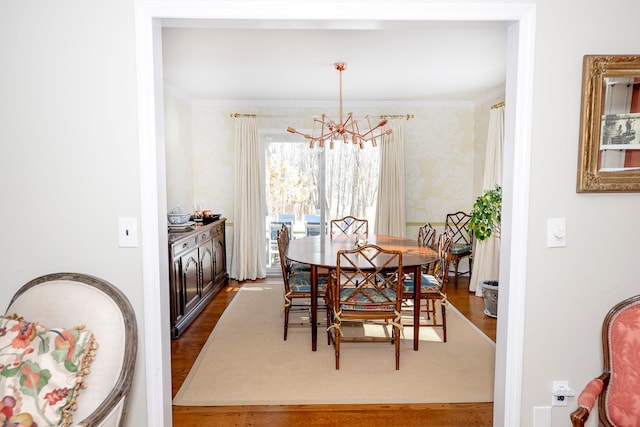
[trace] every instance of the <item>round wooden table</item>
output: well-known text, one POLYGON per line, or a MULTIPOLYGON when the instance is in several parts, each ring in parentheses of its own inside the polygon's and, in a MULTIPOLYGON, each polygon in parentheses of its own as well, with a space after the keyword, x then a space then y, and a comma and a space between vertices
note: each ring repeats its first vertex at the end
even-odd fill
MULTIPOLYGON (((311 312, 312 350, 315 351, 317 347, 317 296, 318 268, 335 269, 337 265, 337 254, 339 250, 351 249, 355 248, 356 235, 336 235, 334 236, 314 236, 292 239, 289 243, 287 258, 293 261, 310 265, 311 273, 311 312)), ((420 270, 421 266, 437 261, 437 254, 433 249, 419 245, 416 239, 409 239, 400 237, 368 234, 367 243, 376 245, 386 250, 398 250, 402 252, 402 261, 403 269, 414 274, 415 279, 414 294, 414 350, 418 350, 419 336, 419 317, 421 278, 420 270)))

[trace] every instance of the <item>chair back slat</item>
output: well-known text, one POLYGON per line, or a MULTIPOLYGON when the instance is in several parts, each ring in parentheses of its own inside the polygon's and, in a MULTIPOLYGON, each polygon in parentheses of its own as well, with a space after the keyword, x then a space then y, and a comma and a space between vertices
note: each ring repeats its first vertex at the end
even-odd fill
POLYGON ((337 293, 340 297, 336 309, 340 310, 345 304, 356 306, 362 309, 366 307, 397 306, 398 311, 402 300, 403 283, 402 262, 402 252, 383 249, 375 245, 365 245, 357 249, 337 251, 336 271, 337 293))
POLYGON ((351 216, 345 216, 345 217, 338 219, 331 220, 330 227, 331 236, 341 234, 353 235, 354 234, 361 234, 368 235, 368 220, 364 219, 359 219, 355 217, 351 216))
POLYGON ((436 235, 436 230, 430 223, 426 223, 418 229, 418 244, 424 247, 434 248, 435 241, 436 235))
POLYGON ((470 232, 469 225, 471 218, 470 214, 461 211, 454 213, 446 214, 445 229, 450 229, 454 244, 462 244, 471 245, 473 241, 473 234, 470 232))
POLYGON ((441 292, 446 294, 446 286, 448 282, 449 272, 449 266, 451 258, 451 249, 453 245, 453 240, 450 233, 448 231, 444 231, 439 235, 437 247, 438 259, 433 267, 432 274, 438 281, 441 285, 441 292))

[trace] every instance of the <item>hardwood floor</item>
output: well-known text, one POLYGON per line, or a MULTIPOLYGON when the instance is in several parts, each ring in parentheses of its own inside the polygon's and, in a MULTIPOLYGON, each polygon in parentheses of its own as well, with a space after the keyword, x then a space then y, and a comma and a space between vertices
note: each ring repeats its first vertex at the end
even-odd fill
MULTIPOLYGON (((492 426, 493 408, 492 403, 455 403, 450 404, 362 405, 304 405, 270 406, 194 407, 173 406, 173 425, 181 427, 192 426, 335 426, 422 426, 427 427, 492 426)), ((225 309, 243 284, 232 280, 226 288, 222 290, 184 333, 180 338, 172 341, 172 396, 176 394, 185 379, 207 338, 225 309)), ((491 339, 496 340, 496 320, 485 315, 483 299, 468 292, 468 278, 464 276, 459 278, 458 289, 450 285, 447 292, 449 301, 491 339)))

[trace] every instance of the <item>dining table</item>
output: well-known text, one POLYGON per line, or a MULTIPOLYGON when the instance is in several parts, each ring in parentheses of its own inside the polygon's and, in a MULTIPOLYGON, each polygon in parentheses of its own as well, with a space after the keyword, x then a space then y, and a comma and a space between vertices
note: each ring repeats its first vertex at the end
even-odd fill
POLYGON ((437 260, 437 252, 431 248, 420 245, 416 239, 384 235, 371 235, 364 236, 342 235, 308 236, 290 240, 286 256, 291 261, 310 265, 311 299, 310 303, 311 311, 311 324, 312 350, 316 351, 317 347, 318 303, 318 269, 325 269, 330 272, 337 267, 337 251, 354 249, 357 244, 374 244, 386 250, 396 250, 401 251, 403 272, 413 273, 415 282, 413 298, 414 304, 414 351, 419 349, 419 335, 421 276, 421 267, 437 260))

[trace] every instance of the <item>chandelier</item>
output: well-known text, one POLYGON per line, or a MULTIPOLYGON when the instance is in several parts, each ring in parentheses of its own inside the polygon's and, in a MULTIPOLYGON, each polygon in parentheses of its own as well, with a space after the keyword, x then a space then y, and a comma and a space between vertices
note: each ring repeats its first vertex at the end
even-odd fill
POLYGON ((368 115, 364 117, 366 124, 361 121, 356 120, 350 111, 343 120, 342 91, 342 73, 346 68, 346 63, 335 63, 333 67, 340 72, 340 87, 339 122, 336 122, 323 113, 320 119, 315 116, 311 135, 302 133, 291 127, 286 128, 288 132, 298 134, 309 140, 309 147, 313 149, 316 145, 320 148, 324 147, 326 141, 329 141, 329 148, 334 149, 334 141, 338 140, 342 140, 345 144, 350 142, 359 145, 360 149, 364 148, 366 142, 371 142, 373 147, 377 146, 377 138, 391 134, 392 130, 385 127, 387 123, 387 119, 382 119, 376 126, 372 127, 371 122, 368 115), (361 131, 361 126, 363 126, 363 134, 361 131))

